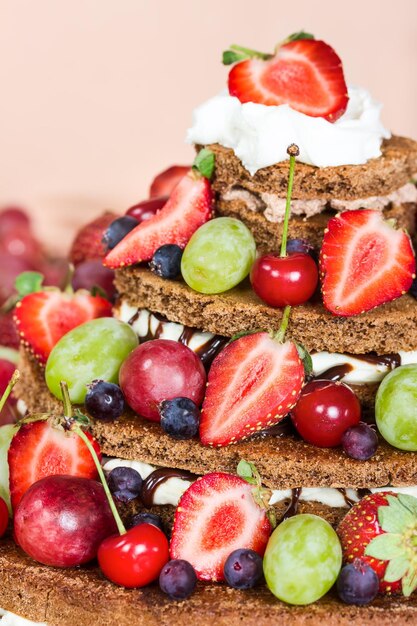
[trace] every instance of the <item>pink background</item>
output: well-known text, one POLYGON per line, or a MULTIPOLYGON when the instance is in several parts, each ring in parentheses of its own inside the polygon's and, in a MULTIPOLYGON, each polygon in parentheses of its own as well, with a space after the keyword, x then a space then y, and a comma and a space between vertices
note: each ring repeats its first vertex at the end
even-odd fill
POLYGON ((395 132, 417 138, 417 1, 351 0, 347 2, 299 0, 103 0, 0 0, 0 205, 10 201, 24 203, 37 217, 38 231, 57 249, 64 250, 76 224, 111 206, 119 212, 146 196, 153 174, 173 163, 191 162, 193 150, 183 142, 193 107, 223 88, 228 71, 220 64, 221 51, 233 42, 267 51, 288 34, 303 27, 334 46, 343 60, 347 82, 368 87, 374 97, 384 102, 383 121, 395 132))

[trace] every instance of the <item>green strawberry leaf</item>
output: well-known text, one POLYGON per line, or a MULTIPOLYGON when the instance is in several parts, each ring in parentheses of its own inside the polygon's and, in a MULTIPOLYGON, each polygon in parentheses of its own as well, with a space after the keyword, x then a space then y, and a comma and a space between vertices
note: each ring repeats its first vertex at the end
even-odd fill
POLYGON ((245 460, 243 458, 239 463, 237 467, 237 473, 240 477, 245 479, 246 480, 248 478, 252 478, 252 471, 251 464, 245 460))
POLYGON ((416 519, 409 509, 404 506, 396 496, 387 495, 388 506, 380 506, 378 509, 378 521, 384 531, 391 533, 400 533, 406 529, 410 525, 415 524, 416 519))
POLYGON ((81 412, 79 409, 75 409, 74 413, 74 417, 73 420, 78 424, 82 426, 88 426, 92 423, 89 417, 81 412))
POLYGON ((306 31, 301 30, 301 31, 296 32, 287 37, 281 45, 294 41, 309 39, 315 39, 315 37, 313 34, 305 32, 306 31))
POLYGON ((302 361, 304 366, 305 374, 307 377, 313 373, 313 366, 312 359, 309 353, 305 347, 301 344, 297 342, 294 342, 299 356, 302 361))
POLYGON ((403 556, 399 556, 389 561, 388 565, 386 569, 384 577, 384 581, 389 583, 397 581, 401 579, 405 575, 409 568, 410 564, 409 560, 404 554, 403 556))
POLYGON ((402 579, 402 590, 404 597, 408 597, 414 592, 417 587, 417 571, 413 569, 409 569, 408 571, 402 579))
POLYGON ((404 551, 401 541, 402 538, 400 534, 388 533, 384 533, 374 538, 368 545, 365 550, 365 555, 373 557, 382 560, 390 560, 403 555, 404 551))
POLYGON ((223 52, 222 59, 222 63, 225 65, 229 65, 245 60, 249 58, 246 54, 233 51, 234 50, 227 50, 223 52))
POLYGON ((413 496, 405 494, 398 494, 398 499, 403 506, 404 506, 416 516, 417 516, 417 498, 413 496))
POLYGON ((201 175, 208 179, 212 177, 214 171, 215 163, 215 156, 213 152, 207 148, 203 148, 199 152, 195 158, 193 165, 193 169, 198 171, 201 175))
POLYGON ((27 271, 18 275, 15 280, 15 287, 18 293, 19 299, 20 299, 27 295, 32 293, 41 291, 44 277, 41 273, 37 272, 27 271))
POLYGON ((233 44, 229 48, 229 49, 223 52, 222 59, 223 64, 228 65, 245 60, 250 59, 256 58, 264 60, 270 59, 273 55, 244 47, 233 44))

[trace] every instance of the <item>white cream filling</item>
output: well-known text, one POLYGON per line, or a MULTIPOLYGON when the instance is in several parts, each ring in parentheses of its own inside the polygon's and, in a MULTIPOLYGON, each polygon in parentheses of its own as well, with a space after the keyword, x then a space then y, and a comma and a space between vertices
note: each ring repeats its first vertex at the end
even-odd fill
POLYGON ((210 99, 194 110, 192 127, 188 131, 186 140, 190 143, 206 145, 216 143, 231 148, 252 176, 257 170, 288 159, 287 146, 295 142, 300 148, 299 161, 320 167, 362 164, 381 155, 382 139, 390 137, 390 132, 381 124, 380 115, 382 105, 374 101, 368 92, 363 88, 350 86, 348 107, 343 115, 336 122, 331 123, 323 118, 309 116, 294 110, 289 105, 269 106, 250 102, 242 103, 226 91, 210 99))
MULTIPOLYGON (((346 507, 347 503, 343 493, 336 488, 317 487, 317 488, 302 487, 299 500, 306 502, 316 502, 334 508, 346 507)), ((158 486, 154 495, 154 505, 168 505, 177 506, 180 499, 183 494, 193 482, 176 478, 169 478, 166 482, 158 486)), ((130 467, 137 470, 145 480, 157 467, 138 461, 133 461, 114 458, 105 462, 103 468, 106 474, 116 467, 130 467)), ((402 493, 417 497, 417 486, 401 487, 387 487, 373 488, 369 489, 373 493, 390 490, 395 493, 402 493)), ((271 505, 282 501, 291 499, 292 495, 292 489, 285 490, 273 490, 270 502, 271 505)), ((345 490, 346 498, 353 502, 359 501, 360 497, 357 490, 349 488, 345 490)))
POLYGON ((47 626, 46 622, 34 622, 15 614, 0 608, 0 620, 1 626, 47 626))
MULTIPOLYGON (((347 355, 323 351, 311 354, 313 365, 313 375, 318 376, 327 370, 336 366, 348 363, 353 369, 340 379, 344 382, 357 385, 379 383, 392 368, 388 365, 370 363, 358 356, 347 355)), ((184 330, 184 325, 172 322, 162 322, 148 310, 141 308, 137 319, 131 326, 141 339, 147 336, 150 329, 153 336, 159 328, 158 338, 178 340, 184 330)), ((205 345, 214 335, 210 333, 196 330, 187 344, 192 350, 197 350, 205 345)), ((122 301, 115 313, 117 318, 127 323, 138 313, 138 309, 122 301)), ((399 351, 401 365, 410 364, 417 364, 417 351, 399 351)))

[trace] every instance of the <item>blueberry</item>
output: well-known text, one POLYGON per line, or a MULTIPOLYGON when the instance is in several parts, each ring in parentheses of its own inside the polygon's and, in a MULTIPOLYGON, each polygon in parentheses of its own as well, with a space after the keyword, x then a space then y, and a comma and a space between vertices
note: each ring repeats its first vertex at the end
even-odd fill
POLYGON ((131 216, 127 215, 116 219, 111 223, 105 232, 103 236, 103 243, 105 247, 109 250, 113 249, 123 238, 139 224, 139 221, 135 218, 131 216))
POLYGON ((139 473, 134 468, 120 466, 113 469, 108 475, 107 480, 109 488, 114 497, 121 502, 127 503, 139 496, 143 481, 139 473))
POLYGON ((171 400, 165 400, 160 403, 159 407, 159 411, 161 418, 161 426, 166 433, 176 439, 189 439, 193 437, 198 433, 200 416, 200 412, 196 404, 190 399, 183 397, 179 397, 171 400))
POLYGON ((181 261, 183 250, 178 246, 174 244, 165 244, 156 250, 149 265, 151 270, 160 277, 170 279, 176 278, 180 275, 181 267, 181 261))
POLYGON ((375 454, 378 446, 378 437, 374 429, 364 422, 360 422, 360 423, 347 429, 342 438, 342 446, 347 455, 352 458, 358 460, 367 460, 375 454))
POLYGON ((161 590, 168 595, 171 599, 182 600, 190 596, 194 591, 197 581, 195 570, 189 562, 184 560, 170 560, 163 568, 160 574, 159 583, 161 590))
POLYGON ((118 385, 100 380, 94 380, 88 387, 88 391, 85 398, 85 406, 87 411, 93 418, 104 421, 111 421, 118 418, 124 412, 125 404, 123 393, 118 385))
POLYGON ((339 596, 342 601, 348 604, 364 605, 370 603, 377 595, 379 588, 379 579, 376 573, 371 566, 365 563, 359 559, 355 559, 352 563, 343 567, 339 575, 337 582, 337 591, 339 596))
POLYGON ((224 574, 227 584, 235 589, 245 590, 253 587, 261 580, 263 573, 263 564, 262 559, 257 552, 249 549, 237 549, 230 554, 225 563, 224 568, 224 574))
POLYGON ((297 253, 308 254, 314 256, 314 248, 307 240, 303 239, 287 239, 287 254, 293 254, 297 253))
POLYGON ((165 532, 163 522, 160 516, 152 513, 146 512, 142 512, 134 515, 131 519, 129 524, 129 528, 145 523, 154 525, 158 528, 163 532, 165 532))

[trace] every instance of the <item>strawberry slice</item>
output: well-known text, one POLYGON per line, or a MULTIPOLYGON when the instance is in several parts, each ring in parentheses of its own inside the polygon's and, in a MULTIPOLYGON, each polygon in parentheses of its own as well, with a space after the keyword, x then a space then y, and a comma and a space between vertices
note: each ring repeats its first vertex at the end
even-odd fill
MULTIPOLYGON (((12 506, 16 508, 24 494, 32 484, 45 477, 52 475, 69 475, 93 479, 97 479, 98 475, 93 459, 86 445, 76 433, 68 432, 58 426, 54 426, 48 421, 36 421, 28 423, 24 423, 14 436, 9 447, 8 460, 10 476, 9 480, 12 506)), ((86 433, 100 458, 100 448, 92 436, 86 433)))
POLYGON ((320 255, 320 270, 322 278, 322 293, 325 307, 335 315, 344 316, 354 316, 397 298, 409 290, 417 267, 411 242, 407 233, 401 230, 397 230, 388 222, 384 220, 380 211, 368 209, 362 210, 345 211, 330 220, 326 229, 320 255))
POLYGON ((252 102, 268 105, 277 105, 288 104, 295 110, 314 117, 323 117, 332 123, 339 118, 347 108, 348 96, 341 60, 332 47, 322 41, 313 39, 299 39, 280 46, 274 56, 255 53, 255 58, 250 58, 236 64, 229 73, 228 84, 230 94, 237 97, 241 102, 252 102))
POLYGON ((180 166, 176 165, 170 167, 163 171, 155 177, 151 185, 149 193, 149 197, 152 198, 164 196, 169 196, 175 187, 188 172, 191 166, 180 166))
POLYGON ((191 170, 177 185, 165 205, 156 215, 141 223, 123 238, 117 246, 108 253, 104 260, 106 266, 114 269, 133 264, 151 260, 154 253, 159 247, 165 244, 176 244, 182 248, 186 245, 194 232, 203 224, 211 218, 213 209, 213 196, 210 181, 191 170))
POLYGON ((304 380, 304 367, 294 343, 289 341, 281 343, 264 332, 243 336, 232 342, 215 358, 209 372, 207 390, 203 405, 200 426, 200 438, 203 445, 222 446, 234 443, 281 421, 298 400, 304 380))
POLYGON ((204 476, 191 485, 182 497, 176 511, 170 547, 171 559, 184 559, 192 564, 199 580, 210 581, 224 581, 223 567, 226 560, 232 551, 239 548, 251 549, 263 556, 272 529, 265 510, 255 503, 252 493, 253 487, 240 477, 224 473, 212 473, 204 476))
POLYGON ((112 316, 111 302, 100 296, 93 296, 87 292, 81 291, 71 294, 61 292, 55 289, 40 291, 26 295, 16 306, 14 318, 22 343, 30 347, 37 359, 44 365, 52 349, 61 337, 75 327, 94 318, 112 316))

